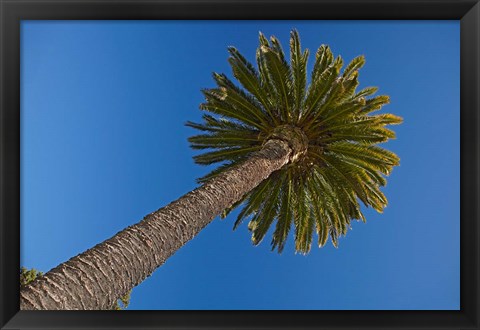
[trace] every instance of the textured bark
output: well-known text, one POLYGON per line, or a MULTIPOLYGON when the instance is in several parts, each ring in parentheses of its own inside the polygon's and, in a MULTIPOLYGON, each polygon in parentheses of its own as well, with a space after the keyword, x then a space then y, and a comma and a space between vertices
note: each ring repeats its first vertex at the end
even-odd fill
POLYGON ((118 298, 140 283, 188 241, 197 234, 219 214, 226 208, 230 206, 265 179, 274 171, 279 169, 288 162, 292 151, 286 142, 277 139, 269 140, 261 150, 253 154, 248 160, 234 168, 218 176, 166 206, 146 216, 142 221, 125 229, 109 239, 59 265, 20 291, 20 309, 25 310, 77 310, 110 309, 118 298))

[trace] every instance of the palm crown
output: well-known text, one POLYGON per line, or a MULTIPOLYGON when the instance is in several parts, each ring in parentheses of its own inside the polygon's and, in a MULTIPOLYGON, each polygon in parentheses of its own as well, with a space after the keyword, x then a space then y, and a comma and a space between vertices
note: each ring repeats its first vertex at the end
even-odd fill
POLYGON ((389 114, 370 115, 389 102, 389 97, 384 95, 374 96, 377 87, 368 87, 358 91, 358 70, 366 63, 363 56, 356 57, 341 71, 344 62, 340 56, 335 57, 328 46, 322 44, 316 52, 310 83, 307 82, 307 62, 309 55, 308 49, 301 51, 299 34, 294 29, 290 39, 290 62, 286 59, 279 40, 272 36, 269 41, 261 32, 259 38, 260 44, 256 54, 257 69, 250 63, 233 47, 229 48, 229 60, 234 76, 243 87, 238 86, 223 74, 213 73, 217 87, 203 90, 205 101, 199 108, 212 114, 204 114, 202 123, 187 122, 187 125, 205 132, 189 139, 193 149, 211 149, 194 158, 197 163, 206 165, 221 162, 219 167, 197 181, 202 183, 248 158, 251 153, 260 149, 268 139, 280 139, 288 142, 294 153, 287 165, 272 174, 230 208, 223 213, 224 218, 234 207, 244 204, 235 223, 234 229, 245 219, 250 219, 248 227, 252 233, 252 242, 259 245, 271 226, 276 222, 271 243, 272 249, 283 250, 291 227, 295 228, 295 250, 304 254, 310 251, 314 230, 318 235, 318 246, 323 246, 330 237, 334 247, 338 245, 338 236, 346 234, 352 219, 366 221, 358 202, 382 212, 388 201, 379 188, 387 183, 385 177, 400 160, 395 154, 376 145, 395 137, 395 133, 384 126, 403 122, 400 117, 389 114))

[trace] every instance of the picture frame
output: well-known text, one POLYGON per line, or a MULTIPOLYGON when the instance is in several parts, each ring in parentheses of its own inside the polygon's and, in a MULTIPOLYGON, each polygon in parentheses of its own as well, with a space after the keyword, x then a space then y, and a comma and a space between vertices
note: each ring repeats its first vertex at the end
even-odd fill
POLYGON ((144 0, 107 1, 1 0, 1 82, 0 141, 1 209, 0 249, 0 323, 1 329, 101 329, 105 328, 132 329, 205 329, 216 328, 239 329, 347 329, 421 329, 425 328, 452 329, 479 329, 479 233, 478 217, 479 161, 479 112, 480 4, 475 0, 422 0, 363 1, 341 0, 260 1, 234 0, 221 1, 205 0, 152 1, 144 0), (461 131, 460 135, 461 189, 461 262, 460 311, 192 311, 126 311, 119 313, 107 311, 19 311, 18 269, 20 254, 20 21, 29 20, 101 20, 226 19, 296 19, 319 20, 349 19, 354 20, 460 20, 461 46, 461 131))

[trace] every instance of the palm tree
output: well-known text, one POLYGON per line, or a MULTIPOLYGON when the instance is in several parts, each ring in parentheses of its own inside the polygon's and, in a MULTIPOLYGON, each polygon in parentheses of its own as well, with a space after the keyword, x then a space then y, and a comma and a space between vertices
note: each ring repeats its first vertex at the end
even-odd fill
POLYGON ((205 112, 202 123, 186 123, 203 132, 189 139, 193 148, 208 150, 194 158, 200 164, 222 163, 219 167, 198 181, 203 185, 168 205, 148 215, 140 222, 123 230, 111 238, 61 264, 21 290, 21 309, 109 309, 122 296, 142 281, 221 213, 224 218, 235 206, 244 205, 235 223, 235 228, 245 219, 250 219, 248 226, 254 244, 259 244, 271 226, 275 226, 271 246, 280 252, 284 249, 290 229, 294 228, 295 251, 309 253, 315 231, 322 247, 330 237, 336 247, 340 236, 346 234, 352 220, 365 220, 360 207, 360 202, 382 212, 388 201, 379 188, 386 184, 385 177, 400 160, 395 154, 376 145, 395 137, 395 133, 384 126, 401 123, 402 119, 391 114, 370 114, 389 102, 388 96, 373 96, 378 88, 368 87, 358 91, 358 70, 366 63, 363 55, 353 59, 342 71, 343 61, 340 56, 335 57, 328 46, 323 45, 317 50, 309 84, 307 78, 308 49, 302 52, 298 33, 292 30, 290 41, 290 62, 286 59, 279 41, 274 36, 268 40, 262 33, 256 56, 258 70, 234 48, 229 48, 229 62, 241 88, 223 74, 213 74, 217 87, 203 90, 205 102, 199 106, 205 112))

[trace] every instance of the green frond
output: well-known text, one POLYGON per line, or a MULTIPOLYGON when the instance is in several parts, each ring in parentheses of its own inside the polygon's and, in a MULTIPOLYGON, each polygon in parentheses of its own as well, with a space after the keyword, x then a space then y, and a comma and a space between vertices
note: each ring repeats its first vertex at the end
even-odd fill
MULTIPOLYGON (((193 122, 189 121, 188 120, 185 124, 186 126, 203 131, 211 131, 212 129, 206 125, 193 122)), ((213 128, 213 131, 214 131, 217 129, 213 128)))
MULTIPOLYGON (((341 98, 345 91, 345 87, 341 78, 337 78, 335 82, 332 84, 332 88, 330 90, 326 95, 321 105, 315 109, 315 112, 310 120, 310 125, 318 120, 328 109, 333 108, 338 104, 338 102, 341 98)), ((307 123, 307 127, 309 126, 307 123)))
POLYGON ((313 177, 309 177, 312 183, 309 187, 309 192, 312 197, 312 208, 313 216, 315 221, 315 225, 318 238, 318 246, 321 247, 325 245, 328 239, 328 234, 330 225, 329 220, 326 215, 324 203, 325 199, 318 191, 318 185, 314 181, 313 177))
POLYGON ((378 90, 378 87, 369 87, 362 89, 362 90, 355 94, 354 98, 356 99, 364 97, 375 94, 378 90))
POLYGON ((342 83, 342 79, 339 75, 343 62, 342 57, 338 56, 333 63, 317 78, 313 81, 311 83, 305 103, 305 108, 300 125, 302 125, 306 122, 310 123, 310 126, 316 120, 320 118, 321 111, 317 109, 323 109, 334 100, 338 92, 343 88, 342 83))
POLYGON ((194 156, 194 159, 197 164, 205 165, 209 165, 215 163, 225 161, 235 161, 252 153, 252 152, 260 150, 262 146, 255 146, 251 147, 226 148, 220 150, 208 152, 204 153, 200 155, 194 156))
POLYGON ((340 177, 344 181, 344 185, 348 186, 354 191, 357 196, 364 204, 364 205, 368 206, 369 200, 360 176, 359 177, 358 172, 353 172, 347 168, 345 163, 340 161, 334 154, 324 154, 322 158, 328 166, 328 170, 323 170, 323 177, 329 178, 334 181, 336 177, 340 177))
POLYGON ((376 115, 374 116, 379 124, 384 125, 397 125, 402 123, 403 122, 403 118, 392 114, 383 114, 379 115, 376 115))
POLYGON ((382 135, 364 134, 357 134, 355 131, 353 134, 349 133, 336 133, 334 136, 321 139, 322 144, 328 144, 336 142, 341 142, 349 141, 353 142, 367 145, 371 145, 381 143, 388 141, 388 137, 382 135))
POLYGON ((193 149, 221 148, 233 147, 237 146, 248 147, 258 145, 258 135, 254 134, 249 135, 245 134, 238 134, 235 132, 221 132, 213 134, 208 134, 193 136, 188 139, 193 149))
MULTIPOLYGON (((339 200, 334 188, 336 183, 336 178, 328 175, 328 171, 321 170, 316 167, 313 172, 311 179, 316 185, 316 189, 312 190, 312 196, 316 196, 316 200, 318 204, 318 208, 313 208, 314 214, 320 213, 322 217, 322 223, 317 223, 317 232, 319 232, 319 246, 323 246, 326 242, 328 238, 328 234, 334 229, 335 234, 341 229, 344 209, 343 211, 339 205, 339 200)), ((335 247, 336 241, 336 237, 332 241, 335 247)))
POLYGON ((271 245, 273 251, 276 247, 280 254, 284 249, 291 226, 293 219, 293 210, 294 204, 292 200, 293 196, 292 177, 290 171, 285 171, 283 175, 284 179, 282 182, 282 187, 279 198, 281 201, 277 218, 277 222, 275 230, 273 234, 271 245))
POLYGON ((287 122, 291 122, 292 96, 292 85, 290 68, 286 62, 282 59, 283 55, 278 53, 273 49, 265 46, 261 46, 260 50, 264 59, 266 67, 269 73, 269 79, 276 92, 277 103, 276 104, 280 110, 281 120, 287 122))
POLYGON ((345 68, 343 73, 343 77, 347 78, 356 71, 363 67, 365 63, 365 57, 362 55, 360 55, 352 60, 345 68))
POLYGON ((341 123, 348 122, 348 120, 352 120, 353 116, 361 110, 365 104, 364 99, 363 101, 354 99, 347 102, 345 102, 338 106, 325 113, 321 121, 318 121, 311 124, 310 129, 312 132, 311 138, 314 139, 319 137, 325 130, 320 129, 323 127, 326 128, 337 123, 341 123))
POLYGON ((205 122, 201 124, 188 121, 185 125, 199 130, 201 131, 216 132, 232 131, 249 133, 260 132, 252 128, 237 121, 233 121, 225 118, 224 117, 216 118, 207 114, 203 114, 202 118, 205 122))
POLYGON ((381 174, 389 170, 385 170, 386 166, 375 164, 369 163, 361 160, 355 157, 350 157, 341 155, 342 160, 349 165, 358 167, 361 171, 365 172, 365 174, 369 176, 369 179, 379 186, 386 186, 386 179, 381 174))
POLYGON ((307 188, 301 175, 298 175, 299 179, 295 190, 296 204, 293 210, 294 214, 295 234, 295 250, 303 254, 307 254, 310 250, 314 227, 314 220, 312 216, 311 206, 312 202, 308 193, 307 188))
POLYGON ((270 47, 278 56, 278 57, 284 66, 288 68, 288 64, 286 60, 284 52, 280 42, 275 36, 271 36, 270 39, 270 47))
POLYGON ((307 78, 307 70, 308 50, 306 50, 302 53, 301 49, 300 40, 298 33, 295 29, 291 32, 290 45, 290 56, 291 67, 293 82, 294 106, 293 112, 295 117, 298 117, 302 109, 304 100, 307 78))
POLYGON ((349 159, 354 159, 365 163, 374 169, 386 175, 388 175, 393 167, 399 165, 399 158, 393 153, 385 149, 375 146, 345 142, 336 142, 338 143, 333 143, 328 147, 328 151, 349 159))
POLYGON ((325 45, 321 45, 318 49, 315 55, 315 61, 314 66, 312 71, 312 75, 311 79, 312 83, 316 81, 317 81, 318 77, 322 74, 330 67, 333 62, 334 58, 333 54, 331 51, 329 46, 325 45))
POLYGON ((319 76, 317 80, 314 81, 313 80, 307 93, 304 109, 299 122, 300 125, 302 125, 310 120, 312 116, 311 116, 315 111, 321 104, 326 95, 328 94, 332 87, 333 82, 336 80, 338 73, 334 67, 330 67, 319 76))
POLYGON ((354 71, 348 78, 343 81, 344 92, 340 99, 343 103, 343 101, 347 101, 353 97, 359 84, 358 77, 359 74, 358 71, 354 71))
POLYGON ((257 211, 261 206, 263 201, 268 198, 268 193, 271 189, 272 181, 267 179, 263 181, 255 188, 251 191, 245 199, 246 204, 240 212, 234 225, 234 231, 243 221, 243 220, 247 218, 257 211))
POLYGON ((242 85, 242 86, 258 100, 270 115, 273 107, 271 100, 267 91, 264 87, 265 83, 261 79, 259 74, 252 64, 247 61, 238 51, 235 47, 229 47, 229 51, 231 55, 228 60, 232 70, 234 76, 242 85))
POLYGON ((320 184, 324 189, 323 193, 327 194, 327 202, 325 207, 328 211, 331 222, 331 226, 335 228, 337 233, 346 234, 346 230, 350 223, 350 218, 354 216, 348 212, 351 210, 351 204, 349 196, 355 195, 354 190, 344 184, 337 175, 330 175, 327 170, 320 176, 315 176, 320 179, 320 184))
POLYGON ((360 187, 359 189, 355 188, 355 192, 358 196, 360 189, 362 196, 362 202, 364 198, 366 202, 363 202, 368 206, 372 206, 377 212, 382 212, 386 204, 386 200, 383 194, 379 191, 378 186, 373 183, 370 179, 367 173, 356 166, 348 162, 342 161, 336 154, 332 154, 328 156, 328 160, 335 168, 343 173, 356 187, 360 187))
POLYGON ((233 100, 232 95, 227 94, 227 90, 224 88, 220 89, 216 89, 204 90, 202 91, 206 98, 207 102, 201 104, 200 107, 201 110, 205 110, 224 117, 238 120, 243 123, 250 126, 260 130, 264 128, 261 122, 259 122, 257 116, 254 115, 246 109, 239 106, 236 101, 233 103, 228 103, 233 100))
POLYGON ((390 102, 390 100, 389 96, 385 95, 379 95, 366 101, 366 104, 360 113, 360 114, 364 115, 374 111, 380 110, 382 107, 390 102))
POLYGON ((263 239, 274 220, 276 216, 279 203, 279 198, 278 198, 281 186, 281 180, 272 180, 271 185, 271 189, 269 189, 268 194, 269 197, 263 201, 261 206, 257 213, 253 217, 248 226, 249 229, 252 233, 252 240, 253 244, 258 245, 263 239))
MULTIPOLYGON (((357 119, 353 119, 350 121, 337 124, 332 124, 332 126, 328 126, 328 133, 329 132, 335 135, 337 132, 343 134, 352 132, 352 134, 358 133, 375 135, 380 134, 386 137, 391 138, 395 138, 395 133, 392 131, 384 128, 385 125, 399 124, 402 122, 402 118, 388 114, 383 115, 373 116, 367 116, 361 117, 357 119)), ((326 130, 320 132, 320 134, 327 132, 327 128, 326 130)))
POLYGON ((265 126, 268 126, 269 122, 269 117, 262 111, 262 107, 257 100, 253 97, 246 93, 229 80, 227 76, 223 74, 213 73, 214 80, 215 80, 222 91, 223 95, 222 100, 233 105, 242 112, 254 117, 265 126))
POLYGON ((259 32, 259 45, 262 46, 269 46, 270 44, 268 40, 262 32, 259 32))

